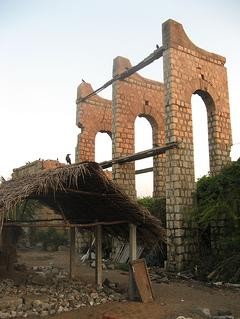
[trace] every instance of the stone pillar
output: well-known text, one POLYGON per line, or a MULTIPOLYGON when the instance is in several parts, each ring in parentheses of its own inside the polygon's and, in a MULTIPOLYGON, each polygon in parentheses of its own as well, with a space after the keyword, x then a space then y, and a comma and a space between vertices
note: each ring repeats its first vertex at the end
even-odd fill
POLYGON ((218 55, 210 53, 195 46, 188 38, 183 29, 182 25, 172 20, 168 20, 163 25, 163 44, 166 49, 163 56, 165 94, 165 113, 166 143, 171 142, 179 142, 179 148, 166 151, 166 187, 168 254, 168 264, 170 269, 175 270, 179 270, 183 268, 185 263, 188 262, 194 252, 192 242, 193 238, 187 238, 186 234, 187 226, 185 222, 185 217, 192 205, 192 193, 195 189, 194 174, 193 142, 191 104, 191 96, 195 93, 200 95, 203 99, 207 108, 208 116, 211 171, 217 171, 230 160, 229 154, 231 143, 231 134, 227 85, 226 70, 224 67, 225 59, 218 55))
MULTIPOLYGON (((128 78, 121 81, 114 82, 113 87, 112 109, 113 119, 113 159, 121 156, 134 154, 135 150, 134 143, 134 128, 135 120, 137 116, 145 117, 151 124, 153 131, 153 143, 160 146, 165 143, 164 130, 164 114, 163 110, 164 90, 163 84, 158 82, 143 78, 137 72, 128 78)), ((135 163, 128 163, 126 164, 113 166, 113 178, 131 198, 136 198, 135 181, 135 163)), ((165 195, 163 178, 164 170, 157 170, 164 165, 161 157, 156 156, 154 160, 154 193, 156 196, 165 195)), ((131 67, 130 61, 122 57, 118 57, 114 60, 113 69, 113 77, 131 67)))
MULTIPOLYGON (((154 156, 153 159, 153 197, 156 198, 165 198, 166 194, 165 183, 166 176, 165 169, 165 154, 159 154, 161 155, 154 156)), ((153 146, 158 146, 165 145, 165 127, 163 126, 158 127, 160 128, 155 129, 154 125, 153 127, 153 146)))
MULTIPOLYGON (((126 101, 123 96, 127 95, 127 89, 129 92, 128 84, 123 81, 116 81, 113 85, 112 111, 113 119, 113 159, 121 156, 134 154, 134 128, 135 114, 132 114, 132 106, 130 101, 126 101)), ((117 164, 113 165, 113 179, 122 189, 128 195, 133 198, 137 197, 136 196, 135 185, 135 162, 123 164, 117 164)), ((113 77, 123 71, 123 67, 121 64, 122 60, 117 58, 114 60, 113 71, 113 77)))

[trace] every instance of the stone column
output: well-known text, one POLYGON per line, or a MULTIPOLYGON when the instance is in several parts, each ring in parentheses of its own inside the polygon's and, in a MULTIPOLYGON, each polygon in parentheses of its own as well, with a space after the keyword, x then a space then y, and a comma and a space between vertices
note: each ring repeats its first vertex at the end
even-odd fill
POLYGON ((194 251, 194 235, 188 236, 187 234, 188 226, 185 218, 192 206, 192 193, 195 189, 194 174, 193 142, 192 129, 191 96, 195 93, 201 96, 205 103, 208 114, 210 161, 211 172, 219 171, 229 160, 229 154, 231 143, 231 134, 226 73, 226 69, 224 68, 225 58, 201 49, 194 45, 189 39, 183 29, 182 25, 172 20, 168 20, 163 25, 163 44, 166 49, 163 55, 165 94, 165 113, 166 143, 171 142, 179 142, 179 148, 166 151, 166 196, 168 251, 168 264, 170 269, 179 270, 183 268, 185 264, 189 262, 194 251))

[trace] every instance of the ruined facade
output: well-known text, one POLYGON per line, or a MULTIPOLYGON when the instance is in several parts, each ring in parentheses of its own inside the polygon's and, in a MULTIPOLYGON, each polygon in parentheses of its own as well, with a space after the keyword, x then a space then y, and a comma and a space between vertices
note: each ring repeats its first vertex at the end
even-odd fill
POLYGON ((12 177, 13 179, 21 177, 28 175, 34 174, 38 172, 65 166, 66 165, 61 163, 57 160, 35 160, 35 161, 27 163, 26 165, 16 168, 13 169, 12 177))
MULTIPOLYGON (((112 101, 103 99, 96 95, 77 105, 77 124, 82 130, 78 137, 78 142, 76 150, 76 162, 88 160, 94 160, 95 138, 97 132, 107 132, 112 138, 113 147, 112 158, 134 154, 134 123, 137 116, 145 116, 151 124, 153 131, 153 144, 160 146, 176 141, 180 147, 166 151, 165 156, 154 156, 154 197, 166 197, 168 246, 168 264, 170 269, 181 269, 191 253, 191 242, 185 240, 187 227, 183 217, 192 206, 192 193, 195 187, 194 170, 192 120, 191 98, 193 94, 197 94, 204 100, 207 110, 210 169, 212 173, 217 172, 230 161, 231 135, 230 115, 228 93, 227 75, 225 66, 225 58, 198 48, 189 39, 184 31, 182 25, 172 20, 167 20, 162 27, 162 36, 164 49, 163 58, 164 84, 144 78, 137 73, 121 81, 116 81, 113 85, 112 101)), ((132 197, 136 197, 135 184, 135 171, 134 162, 125 164, 114 164, 113 169, 113 179, 132 197)), ((132 66, 126 58, 118 57, 114 60, 113 69, 113 76, 132 66)), ((83 83, 78 87, 78 99, 85 96, 93 90, 89 84, 83 83)))

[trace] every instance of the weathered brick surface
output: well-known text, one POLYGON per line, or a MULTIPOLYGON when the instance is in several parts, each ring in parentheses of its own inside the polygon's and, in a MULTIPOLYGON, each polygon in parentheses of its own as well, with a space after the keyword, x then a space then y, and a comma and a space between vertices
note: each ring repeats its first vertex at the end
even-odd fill
MULTIPOLYGON (((78 139, 75 156, 75 162, 90 161, 95 161, 95 137, 98 132, 107 132, 111 138, 112 132, 112 104, 110 100, 104 99, 96 95, 87 100, 83 103, 78 103, 77 106, 76 123, 79 128, 81 128, 81 132, 78 136, 78 139)), ((84 97, 93 91, 93 90, 90 84, 84 82, 79 85, 77 92, 77 99, 84 97)))
MULTIPOLYGON (((146 79, 137 74, 123 81, 119 81, 113 85, 113 101, 106 100, 96 95, 90 98, 86 101, 77 105, 77 126, 82 130, 78 137, 78 143, 76 149, 76 162, 95 159, 95 137, 98 132, 107 132, 111 137, 113 134, 113 158, 125 155, 134 154, 134 124, 137 116, 145 116, 149 121, 153 130, 153 145, 164 145, 164 116, 163 112, 164 98, 164 87, 162 83, 146 79)), ((135 184, 135 163, 120 165, 114 165, 113 170, 113 177, 129 196, 136 197, 135 184)), ((154 196, 165 196, 164 156, 154 156, 154 196)), ((122 57, 119 57, 114 60, 114 74, 121 72, 127 67, 131 67, 130 61, 122 57)), ((93 91, 91 85, 87 83, 81 83, 78 89, 78 99, 87 95, 93 91)))
POLYGON ((47 170, 65 166, 65 164, 61 163, 57 160, 35 160, 37 161, 30 162, 27 164, 23 166, 13 169, 12 177, 13 179, 16 178, 24 176, 33 174, 43 170, 47 170))
MULTIPOLYGON (((163 43, 165 50, 163 54, 164 84, 144 78, 136 73, 125 80, 113 82, 113 97, 111 101, 95 96, 82 103, 78 104, 77 113, 77 125, 83 129, 78 138, 78 145, 76 151, 76 162, 86 160, 94 160, 94 150, 95 136, 99 131, 112 132, 113 158, 134 153, 134 123, 137 116, 143 116, 149 120, 153 130, 153 144, 159 146, 171 142, 179 142, 179 148, 168 150, 164 156, 154 157, 154 197, 166 196, 167 213, 168 261, 169 268, 180 270, 195 251, 193 239, 189 239, 191 233, 185 221, 185 216, 192 205, 192 193, 195 187, 194 172, 192 118, 191 99, 193 93, 201 96, 207 108, 208 126, 210 167, 211 173, 217 172, 230 161, 231 132, 227 76, 225 66, 225 58, 198 48, 189 39, 183 29, 182 25, 172 20, 168 20, 163 25, 163 43)), ((129 163, 121 165, 113 165, 113 178, 131 198, 136 196, 135 183, 135 163, 129 163)), ((131 67, 129 60, 118 56, 114 61, 113 68, 113 76, 122 72, 131 67)), ((78 89, 78 97, 84 96, 91 92, 93 88, 88 84, 82 83, 78 89)))
POLYGON ((166 184, 167 218, 168 238, 169 242, 168 249, 168 261, 170 266, 174 269, 180 269, 189 258, 190 250, 190 243, 186 241, 185 232, 187 228, 184 221, 184 216, 191 207, 192 203, 192 192, 195 186, 194 179, 193 141, 192 124, 191 98, 192 94, 199 94, 204 101, 207 109, 209 138, 209 146, 210 168, 212 173, 216 172, 227 163, 230 161, 231 133, 227 78, 226 71, 224 65, 226 59, 220 56, 203 50, 195 46, 188 38, 183 29, 181 24, 171 20, 169 20, 163 24, 163 44, 166 49, 163 56, 165 92, 166 143, 176 141, 180 143, 179 149, 173 149, 166 152, 166 184))
MULTIPOLYGON (((158 146, 165 144, 164 127, 164 115, 163 111, 164 99, 164 87, 162 83, 143 78, 137 73, 122 81, 118 81, 113 84, 113 99, 112 103, 113 125, 113 158, 127 155, 134 154, 134 124, 137 116, 145 117, 151 124, 153 132, 153 144, 158 146)), ((113 177, 117 182, 132 197, 136 197, 135 184, 135 163, 128 163, 123 165, 114 165, 113 170, 113 177)), ((164 169, 164 156, 156 156, 154 159, 154 196, 165 196, 164 169)), ((122 57, 118 57, 114 60, 113 69, 113 76, 122 72, 127 68, 131 67, 129 60, 122 57)))

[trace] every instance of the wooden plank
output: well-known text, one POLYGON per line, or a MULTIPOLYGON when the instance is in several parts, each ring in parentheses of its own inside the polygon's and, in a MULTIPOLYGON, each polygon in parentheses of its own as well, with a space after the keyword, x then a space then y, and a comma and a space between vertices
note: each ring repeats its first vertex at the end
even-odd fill
POLYGON ((134 279, 140 296, 143 303, 152 302, 154 299, 153 292, 150 279, 146 265, 146 263, 144 259, 139 259, 131 262, 131 266, 134 279))

